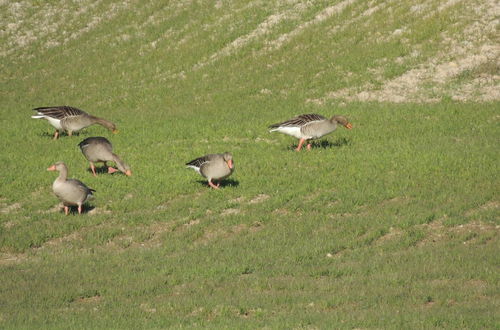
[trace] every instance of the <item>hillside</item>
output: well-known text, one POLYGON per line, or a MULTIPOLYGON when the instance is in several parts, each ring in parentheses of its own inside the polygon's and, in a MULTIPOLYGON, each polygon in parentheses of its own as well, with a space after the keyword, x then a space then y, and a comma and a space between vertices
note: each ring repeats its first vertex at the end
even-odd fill
POLYGON ((0 247, 0 328, 332 328, 497 328, 499 323, 500 285, 498 277, 499 229, 499 164, 500 40, 498 30, 500 6, 496 0, 342 1, 253 0, 111 1, 0 1, 0 108, 1 114, 0 247), (268 126, 302 113, 343 114, 353 123, 353 130, 340 129, 313 144, 312 151, 293 152, 298 140, 278 133, 268 133, 268 126), (31 119, 33 107, 68 104, 113 121, 121 131, 115 135, 96 125, 53 142, 53 128, 44 121, 31 119), (95 199, 86 205, 87 213, 65 216, 50 186, 57 175, 45 169, 60 159, 67 164, 71 175, 97 190, 95 199), (104 136, 112 140, 116 153, 131 165, 133 176, 100 174, 94 178, 76 144, 89 136, 104 136), (204 154, 232 151, 237 169, 218 192, 210 189, 203 178, 183 164, 204 154))

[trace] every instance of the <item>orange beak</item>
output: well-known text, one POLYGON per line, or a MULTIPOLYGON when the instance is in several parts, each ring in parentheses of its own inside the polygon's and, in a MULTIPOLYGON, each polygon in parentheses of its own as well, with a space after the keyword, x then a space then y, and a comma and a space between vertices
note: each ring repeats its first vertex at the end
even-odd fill
POLYGON ((47 167, 47 171, 56 171, 56 167, 57 166, 53 165, 48 168, 47 167))
POLYGON ((132 174, 131 170, 128 170, 124 173, 128 176, 131 176, 132 174))
POLYGON ((228 160, 227 163, 230 169, 234 168, 233 167, 233 163, 232 160, 228 160))
POLYGON ((351 123, 348 123, 344 126, 348 129, 352 129, 353 127, 351 123))

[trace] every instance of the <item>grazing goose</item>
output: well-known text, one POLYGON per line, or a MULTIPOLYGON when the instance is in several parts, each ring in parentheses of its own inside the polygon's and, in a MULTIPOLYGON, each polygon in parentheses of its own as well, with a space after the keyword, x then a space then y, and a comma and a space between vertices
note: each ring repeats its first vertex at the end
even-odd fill
MULTIPOLYGON (((300 139, 298 147, 294 150, 300 151, 303 144, 306 141, 319 138, 332 132, 337 128, 337 124, 340 124, 344 126, 348 129, 352 129, 352 124, 348 122, 346 118, 342 116, 334 116, 330 119, 328 119, 323 116, 316 114, 304 114, 283 122, 269 126, 271 132, 277 131, 300 139)), ((306 149, 311 150, 311 144, 309 142, 306 149)))
POLYGON ((37 119, 46 119, 56 130, 54 135, 54 139, 59 138, 59 130, 66 130, 69 136, 71 136, 73 132, 76 132, 91 125, 96 124, 102 125, 110 130, 114 133, 117 133, 115 124, 105 119, 93 116, 79 109, 68 106, 56 106, 52 107, 41 107, 32 109, 38 113, 31 117, 37 119))
POLYGON ((88 188, 85 184, 78 180, 74 179, 67 179, 68 169, 64 162, 58 162, 46 169, 49 171, 59 171, 59 175, 54 182, 52 187, 55 194, 64 204, 64 210, 66 215, 69 215, 69 206, 78 206, 78 213, 82 214, 82 205, 86 202, 88 198, 92 196, 94 191, 96 190, 88 188))
POLYGON ((109 140, 103 137, 89 137, 79 143, 78 147, 79 146, 83 154, 87 159, 90 163, 90 166, 94 176, 98 176, 96 174, 94 162, 103 162, 105 166, 107 166, 106 162, 111 161, 115 162, 118 170, 110 166, 108 168, 108 173, 113 173, 119 170, 128 176, 131 176, 132 174, 129 166, 122 161, 117 155, 113 153, 112 146, 109 140))
POLYGON ((211 180, 215 180, 219 181, 224 179, 231 175, 234 170, 234 166, 231 153, 226 152, 222 154, 209 154, 186 163, 187 166, 194 169, 204 177, 208 179, 208 184, 213 188, 218 190, 220 183, 216 185, 211 180))

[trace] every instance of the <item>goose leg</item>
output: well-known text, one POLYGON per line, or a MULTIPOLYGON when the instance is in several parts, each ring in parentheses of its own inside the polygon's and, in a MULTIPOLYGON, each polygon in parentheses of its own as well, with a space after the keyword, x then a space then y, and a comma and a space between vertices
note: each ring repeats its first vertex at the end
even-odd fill
POLYGON ((311 143, 308 143, 307 146, 307 150, 310 151, 311 149, 311 143))
POLYGON ((299 144, 297 148, 295 149, 296 151, 300 151, 304 142, 305 142, 305 139, 301 138, 299 142, 299 144))
POLYGON ((90 162, 90 166, 93 174, 96 178, 96 175, 97 177, 96 172, 95 166, 93 162, 90 162))
POLYGON ((68 135, 68 136, 72 136, 72 133, 74 133, 70 130, 67 131, 68 135))
POLYGON ((82 205, 80 205, 82 204, 78 205, 78 213, 81 214, 82 212, 82 205))
POLYGON ((57 129, 54 134, 54 135, 53 139, 56 140, 57 140, 59 136, 59 132, 57 129))
POLYGON ((69 214, 69 207, 68 206, 64 206, 64 210, 66 216, 67 215, 69 214))
POLYGON ((208 183, 211 187, 215 189, 219 189, 219 184, 215 185, 216 184, 212 183, 211 178, 208 182, 208 183))

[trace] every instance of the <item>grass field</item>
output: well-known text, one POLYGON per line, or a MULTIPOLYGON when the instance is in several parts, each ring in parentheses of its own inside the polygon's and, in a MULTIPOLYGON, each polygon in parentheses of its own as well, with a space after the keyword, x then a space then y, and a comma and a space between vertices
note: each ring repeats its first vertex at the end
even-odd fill
POLYGON ((71 2, 63 1, 0 1, 0 112, 0 164, 0 328, 285 328, 445 328, 496 329, 500 327, 499 238, 499 170, 500 106, 498 18, 500 7, 494 0, 345 1, 191 1, 145 2, 137 0, 114 2, 108 0, 71 2), (341 128, 316 143, 311 151, 294 152, 295 138, 268 131, 267 126, 303 113, 344 114, 355 127, 351 130, 341 128), (92 126, 75 135, 52 140, 53 129, 46 121, 30 119, 35 106, 70 105, 115 122, 121 133, 114 135, 100 126, 92 126), (97 190, 84 215, 64 215, 51 187, 57 175, 45 169, 57 161, 65 161, 71 175, 97 190), (94 178, 77 144, 89 136, 109 137, 116 151, 132 168, 133 176, 101 174, 94 178), (205 179, 183 165, 200 155, 231 151, 237 168, 219 191, 208 188, 205 179))

